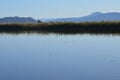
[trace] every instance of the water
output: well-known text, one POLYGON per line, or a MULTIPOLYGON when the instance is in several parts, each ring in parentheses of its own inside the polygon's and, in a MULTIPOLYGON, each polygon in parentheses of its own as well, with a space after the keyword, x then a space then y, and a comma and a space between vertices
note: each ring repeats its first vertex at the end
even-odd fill
POLYGON ((118 35, 93 35, 87 34, 83 35, 77 34, 79 35, 68 35, 48 34, 0 34, 0 80, 120 80, 120 36, 118 35))

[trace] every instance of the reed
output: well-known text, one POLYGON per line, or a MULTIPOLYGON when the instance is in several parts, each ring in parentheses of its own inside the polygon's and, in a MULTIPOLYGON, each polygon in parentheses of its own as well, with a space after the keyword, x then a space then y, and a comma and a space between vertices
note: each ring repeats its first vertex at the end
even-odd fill
POLYGON ((89 22, 73 23, 65 22, 63 23, 59 22, 55 23, 56 22, 52 23, 30 23, 20 24, 16 23, 8 24, 0 24, 0 33, 5 32, 46 32, 61 33, 120 33, 120 22, 89 22))

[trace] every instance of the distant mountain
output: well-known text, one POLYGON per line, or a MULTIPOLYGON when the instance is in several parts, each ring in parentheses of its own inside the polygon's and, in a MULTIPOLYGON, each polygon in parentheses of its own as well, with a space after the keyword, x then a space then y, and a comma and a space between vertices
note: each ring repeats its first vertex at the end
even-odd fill
POLYGON ((3 18, 0 18, 0 23, 36 23, 37 21, 30 17, 7 17, 3 18))
MULTIPOLYGON (((93 13, 89 15, 81 17, 77 17, 67 18, 56 18, 54 19, 55 18, 45 19, 39 19, 43 22, 94 22, 109 21, 120 21, 120 13, 114 12, 104 13, 97 12, 93 13)), ((38 21, 30 17, 6 17, 4 18, 0 18, 0 23, 35 23, 38 21)))
MULTIPOLYGON (((120 21, 120 13, 112 12, 108 13, 104 13, 97 12, 93 13, 87 16, 80 17, 66 18, 61 18, 50 20, 48 20, 48 22, 94 22, 107 21, 120 21)), ((45 21, 47 22, 47 20, 45 21)))

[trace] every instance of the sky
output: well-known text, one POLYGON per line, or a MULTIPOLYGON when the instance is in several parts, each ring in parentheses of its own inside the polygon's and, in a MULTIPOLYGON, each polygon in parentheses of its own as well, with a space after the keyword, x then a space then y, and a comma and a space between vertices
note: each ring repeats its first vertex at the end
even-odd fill
POLYGON ((0 18, 4 17, 8 17, 12 16, 12 17, 16 16, 25 17, 32 17, 37 19, 42 18, 57 18, 74 17, 79 17, 84 16, 90 14, 94 12, 104 12, 102 13, 111 12, 120 12, 120 0, 0 0, 0 18))

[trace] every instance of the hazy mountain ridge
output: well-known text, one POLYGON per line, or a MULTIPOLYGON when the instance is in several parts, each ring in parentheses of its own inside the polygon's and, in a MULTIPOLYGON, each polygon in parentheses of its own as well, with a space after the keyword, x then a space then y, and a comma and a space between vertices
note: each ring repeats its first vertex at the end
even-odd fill
MULTIPOLYGON (((77 17, 67 18, 56 18, 54 19, 55 18, 47 19, 39 19, 43 22, 94 22, 109 21, 120 21, 120 13, 114 12, 104 13, 97 12, 93 13, 89 15, 81 17, 77 17)), ((30 17, 6 17, 4 18, 0 18, 0 23, 35 23, 38 21, 30 17)))
POLYGON ((50 21, 53 22, 94 22, 107 21, 120 21, 120 13, 114 12, 104 13, 96 12, 94 13, 93 13, 87 16, 80 17, 66 18, 60 18, 52 20, 48 20, 50 23, 50 21))
POLYGON ((38 22, 34 19, 30 17, 6 17, 4 18, 0 18, 0 23, 35 23, 38 22))

